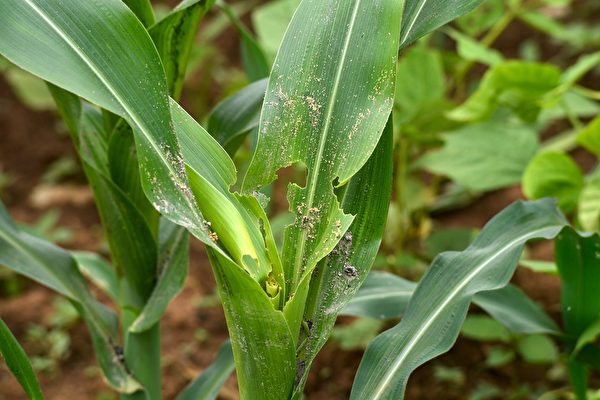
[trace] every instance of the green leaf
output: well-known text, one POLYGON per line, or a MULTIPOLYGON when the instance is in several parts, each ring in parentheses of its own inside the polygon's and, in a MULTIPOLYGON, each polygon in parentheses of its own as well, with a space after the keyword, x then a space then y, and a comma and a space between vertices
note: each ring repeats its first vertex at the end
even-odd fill
POLYGON ((19 382, 30 400, 43 400, 43 395, 39 383, 27 355, 2 319, 0 319, 0 352, 10 370, 19 382))
POLYGON ((556 239, 555 257, 562 284, 561 295, 561 304, 566 334, 574 341, 600 316, 600 297, 596 294, 600 293, 600 269, 598 265, 600 242, 600 238, 597 234, 591 235, 580 235, 570 228, 565 228, 556 239))
POLYGON ((265 79, 253 83, 244 88, 227 98, 216 106, 211 113, 208 119, 207 129, 213 136, 230 155, 234 153, 241 144, 240 137, 244 137, 249 132, 258 127, 261 109, 268 81, 265 79))
POLYGON ((563 72, 562 77, 562 86, 569 87, 573 85, 578 81, 586 74, 590 71, 597 67, 600 63, 600 51, 597 52, 583 55, 571 66, 563 72))
POLYGON ((589 151, 593 153, 597 156, 600 156, 600 117, 596 117, 584 128, 578 132, 577 137, 577 143, 589 151))
POLYGON ((301 0, 281 0, 268 3, 257 8, 252 14, 253 26, 255 27, 259 42, 267 54, 270 60, 273 60, 279 48, 289 23, 293 15, 301 0))
POLYGON ((117 278, 113 269, 104 259, 97 254, 89 252, 75 251, 70 253, 76 261, 81 272, 87 277, 98 287, 104 291, 113 301, 117 302, 119 297, 119 291, 117 278))
POLYGON ((487 122, 469 125, 444 135, 445 145, 441 150, 430 152, 417 161, 416 166, 423 168, 431 172, 448 176, 454 181, 470 190, 477 191, 487 191, 509 186, 519 182, 529 162, 538 149, 537 133, 532 129, 524 125, 500 120, 494 120, 487 122), (477 166, 475 171, 473 165, 477 166))
POLYGON ((222 386, 234 370, 234 363, 233 354, 230 342, 226 341, 221 347, 214 362, 178 394, 175 400, 212 400, 216 399, 222 386))
POLYGON ((176 225, 165 219, 162 219, 159 232, 158 247, 158 265, 157 272, 159 273, 158 280, 150 296, 144 305, 142 311, 136 320, 129 328, 130 332, 140 333, 149 329, 157 323, 164 313, 168 305, 181 291, 184 285, 188 270, 188 246, 189 242, 187 232, 183 228, 176 225))
MULTIPOLYGON (((510 284, 503 288, 479 293, 474 296, 473 302, 504 326, 514 333, 540 333, 559 334, 559 329, 551 318, 535 303, 530 299, 518 288, 510 284)), ((378 271, 372 271, 358 292, 341 313, 345 315, 383 319, 399 318, 403 315, 413 294, 417 284, 389 273, 378 271)))
POLYGON ((417 46, 408 49, 398 63, 395 96, 395 105, 398 109, 400 118, 400 122, 410 121, 422 114, 430 112, 432 104, 435 104, 443 99, 446 89, 445 79, 441 56, 437 51, 428 48, 424 46, 417 46))
POLYGON ((564 40, 568 37, 568 33, 564 26, 553 18, 538 12, 530 11, 525 11, 518 14, 519 19, 520 19, 528 25, 541 32, 555 38, 564 40))
POLYGON ((527 334, 540 333, 557 335, 560 334, 560 329, 556 324, 543 310, 539 305, 534 302, 521 290, 515 286, 509 284, 503 288, 495 290, 478 293, 474 298, 474 303, 485 311, 496 320, 506 327, 512 332, 527 334))
POLYGON ((162 60, 166 75, 169 91, 174 99, 179 99, 182 89, 186 71, 191 51, 198 28, 199 23, 202 18, 213 6, 215 0, 183 0, 177 7, 166 16, 148 29, 149 33, 157 48, 162 60))
POLYGON ((494 319, 487 316, 477 315, 471 315, 466 317, 466 318, 461 329, 461 335, 469 339, 483 342, 494 341, 508 342, 511 338, 510 333, 504 326, 494 319))
POLYGON ((321 262, 310 279, 310 286, 303 317, 303 321, 310 321, 308 332, 304 329, 301 338, 303 344, 296 359, 307 367, 300 384, 296 385, 296 394, 300 394, 314 358, 325 343, 331 332, 338 314, 352 298, 366 278, 377 254, 383 234, 392 190, 393 150, 393 127, 390 119, 375 150, 366 164, 349 182, 343 193, 339 193, 343 210, 355 216, 354 221, 339 243, 329 256, 321 262))
POLYGON ((575 348, 573 352, 575 355, 581 351, 586 345, 594 343, 600 336, 600 315, 594 322, 593 322, 582 332, 577 341, 575 348))
POLYGON ((153 25, 155 21, 154 12, 150 0, 122 0, 134 13, 138 18, 144 25, 146 27, 153 25))
POLYGON ((218 285, 227 321, 235 363, 241 399, 257 399, 274 400, 289 399, 296 374, 295 349, 292 337, 286 319, 281 311, 274 309, 271 299, 258 283, 249 276, 244 270, 209 248, 208 253, 218 285))
POLYGON ((367 318, 360 318, 347 325, 336 326, 332 332, 331 339, 337 342, 340 348, 345 351, 360 350, 365 349, 370 342, 374 339, 381 330, 384 324, 380 321, 367 318))
POLYGON ((417 284, 390 273, 379 271, 371 271, 357 293, 341 312, 342 315, 383 319, 397 318, 403 315, 413 294, 417 284))
POLYGON ((518 351, 525 361, 532 364, 551 364, 558 361, 558 349, 554 342, 546 336, 542 335, 532 335, 521 338, 518 343, 518 351))
POLYGON ((489 48, 472 38, 453 29, 448 29, 447 32, 452 39, 456 41, 458 54, 466 60, 477 62, 487 65, 494 65, 501 64, 504 60, 504 59, 501 53, 494 49, 489 48))
POLYGON ((406 47, 421 37, 443 25, 469 12, 483 2, 483 0, 405 0, 404 11, 402 18, 402 29, 400 41, 400 48, 406 47))
POLYGON ((550 275, 558 275, 558 271, 554 262, 543 261, 537 260, 520 260, 519 263, 521 266, 529 269, 533 271, 550 275))
POLYGON ((0 5, 0 53, 19 66, 124 118, 134 129, 144 191, 153 205, 169 219, 187 228, 201 240, 210 246, 216 246, 203 226, 202 220, 188 186, 182 159, 178 152, 178 145, 170 119, 168 89, 160 58, 147 32, 121 0, 97 0, 65 3, 28 0, 17 3, 0 5))
POLYGON ((579 197, 584 185, 584 180, 583 173, 575 162, 567 155, 563 153, 551 151, 547 151, 538 154, 535 158, 532 159, 524 173, 522 184, 524 194, 531 199, 539 199, 545 197, 554 197, 558 199, 560 208, 566 212, 570 212, 576 207, 579 197))
POLYGON ((420 282, 410 302, 405 315, 400 324, 378 336, 368 348, 359 368, 350 399, 402 399, 409 374, 418 366, 449 349, 456 339, 473 295, 479 292, 501 288, 507 284, 513 272, 526 241, 535 238, 550 238, 557 235, 566 222, 551 200, 544 200, 536 202, 517 202, 500 213, 486 225, 471 246, 462 252, 447 252, 435 259, 432 265, 420 282))
MULTIPOLYGON (((291 185, 288 194, 290 210, 296 214, 296 223, 286 229, 283 252, 286 279, 291 283, 285 297, 289 299, 303 279, 311 274, 318 261, 331 252, 352 221, 352 217, 343 213, 333 192, 333 184, 343 185, 364 165, 375 148, 387 121, 392 105, 400 14, 400 8, 396 1, 382 0, 377 7, 361 1, 351 2, 306 0, 301 3, 288 29, 272 71, 262 112, 257 149, 243 184, 244 190, 252 191, 273 181, 279 169, 297 162, 305 163, 308 170, 306 187, 291 185), (371 48, 369 53, 362 51, 367 47, 371 48)), ((293 308, 303 304, 307 286, 295 296, 293 308)))
POLYGON ((122 393, 133 393, 141 387, 131 378, 122 364, 117 361, 114 353, 113 344, 117 342, 117 321, 115 315, 108 309, 94 299, 88 290, 85 280, 81 274, 74 259, 65 251, 45 241, 18 230, 9 217, 3 205, 0 202, 0 263, 5 266, 42 284, 73 300, 75 306, 86 322, 91 333, 98 360, 111 386, 122 393))
POLYGON ((536 120, 543 105, 544 96, 559 86, 561 75, 560 70, 553 65, 529 63, 518 61, 509 61, 494 66, 486 73, 477 90, 460 106, 448 114, 450 118, 460 121, 472 121, 484 119, 492 115, 494 111, 501 107, 509 108, 525 122, 532 122, 536 120))
POLYGON ((600 231, 600 182, 594 180, 586 183, 581 192, 577 207, 577 218, 583 229, 587 231, 594 232, 600 231))

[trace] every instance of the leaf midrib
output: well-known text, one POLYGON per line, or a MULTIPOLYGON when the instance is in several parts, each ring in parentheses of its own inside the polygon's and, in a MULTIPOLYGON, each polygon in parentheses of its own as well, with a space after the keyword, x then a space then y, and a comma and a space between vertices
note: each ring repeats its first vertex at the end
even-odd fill
POLYGON ((408 25, 408 27, 405 32, 406 32, 403 39, 401 37, 401 41, 400 45, 401 45, 405 42, 407 37, 408 37, 410 32, 413 28, 418 18, 422 12, 427 2, 427 0, 422 0, 418 8, 417 12, 416 12, 408 25))
POLYGON ((503 254, 519 244, 528 237, 533 237, 546 231, 552 227, 545 227, 529 232, 510 242, 506 246, 501 249, 475 269, 454 289, 446 299, 433 313, 427 320, 427 322, 413 335, 408 343, 394 362, 392 367, 387 370, 383 380, 378 386, 373 400, 381 399, 396 372, 417 343, 437 318, 446 308, 460 293, 484 268, 503 254))
MULTIPOLYGON (((320 168, 329 133, 334 106, 337 99, 337 93, 340 86, 342 73, 346 64, 347 54, 355 25, 361 0, 357 0, 354 7, 350 23, 347 31, 340 61, 337 68, 334 83, 330 97, 326 107, 325 122, 320 140, 315 166, 310 176, 310 180, 307 184, 308 193, 305 210, 305 214, 313 207, 313 203, 318 181, 320 168)), ((295 290, 297 284, 300 280, 300 276, 306 240, 308 234, 306 230, 302 230, 300 239, 299 248, 297 252, 293 271, 292 286, 295 290)))

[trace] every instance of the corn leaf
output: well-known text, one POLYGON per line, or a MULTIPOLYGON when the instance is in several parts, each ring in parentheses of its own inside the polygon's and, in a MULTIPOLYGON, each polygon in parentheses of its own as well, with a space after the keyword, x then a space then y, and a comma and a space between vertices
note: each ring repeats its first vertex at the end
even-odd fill
POLYGON ((392 187, 393 151, 393 128, 390 120, 375 150, 368 161, 350 181, 341 196, 341 204, 344 212, 355 215, 354 221, 332 253, 320 263, 317 269, 310 279, 310 287, 303 319, 311 322, 308 331, 303 331, 297 362, 304 363, 305 368, 295 391, 300 395, 312 363, 318 352, 329 338, 338 314, 351 299, 367 276, 379 249, 387 216, 392 187))
POLYGON ((423 36, 452 20, 461 16, 467 13, 483 2, 483 0, 405 0, 404 11, 402 18, 402 29, 400 41, 400 48, 404 48, 423 36))
MULTIPOLYGON (((507 328, 513 332, 533 334, 557 334, 561 332, 554 322, 539 306, 530 299, 518 288, 510 284, 503 288, 479 293, 474 296, 473 303, 480 307, 507 328)), ((342 312, 345 315, 385 320, 395 318, 399 318, 404 315, 417 284, 392 274, 380 271, 372 271, 359 290, 342 312)))
POLYGON ((226 341, 221 347, 214 362, 186 387, 178 395, 175 400, 212 400, 216 399, 222 386, 234 370, 234 364, 232 348, 230 342, 226 341))
POLYGON ((286 299, 293 298, 293 304, 287 304, 286 315, 290 317, 292 333, 296 335, 298 319, 302 316, 308 285, 298 286, 301 281, 312 273, 317 262, 331 252, 354 218, 342 211, 333 191, 333 185, 345 184, 366 162, 372 153, 382 133, 392 107, 397 46, 401 5, 391 0, 366 1, 303 0, 289 26, 272 70, 262 111, 257 149, 244 181, 243 188, 247 191, 255 190, 273 181, 279 169, 300 162, 307 166, 308 172, 306 187, 291 185, 287 195, 291 211, 296 214, 296 222, 286 229, 282 253, 286 279, 290 284, 285 294, 286 299))
POLYGON ((104 259, 97 254, 89 252, 78 251, 74 251, 70 253, 76 261, 81 272, 95 284, 99 288, 103 290, 114 302, 118 302, 119 292, 117 278, 112 266, 107 263, 104 259))
POLYGON ((596 357, 600 353, 597 346, 587 343, 586 337, 594 336, 595 325, 600 314, 600 299, 598 295, 600 288, 600 274, 599 261, 600 237, 596 234, 579 234, 569 227, 564 229, 556 239, 555 248, 555 259, 562 285, 561 292, 561 306, 567 347, 571 357, 568 368, 572 386, 579 399, 585 398, 589 371, 587 365, 597 368, 599 364, 596 357))
POLYGON ((403 399, 406 382, 411 372, 418 366, 449 349, 456 339, 472 298, 476 293, 505 287, 512 275, 526 241, 535 238, 553 238, 567 223, 550 199, 534 202, 518 202, 508 207, 489 222, 470 246, 462 252, 448 252, 438 256, 418 285, 400 324, 378 336, 368 348, 359 368, 350 399, 403 399))
POLYGON ((202 18, 213 6, 214 0, 183 0, 172 12, 148 29, 148 31, 160 54, 165 71, 170 95, 177 100, 180 96, 191 51, 198 28, 199 23, 202 18))
POLYGON ((116 316, 107 308, 95 300, 90 293, 74 259, 65 251, 50 243, 30 235, 18 229, 9 217, 3 205, 0 202, 0 263, 20 274, 24 275, 71 299, 73 303, 86 322, 92 335, 98 360, 111 386, 120 392, 131 393, 139 389, 139 384, 131 378, 122 364, 116 360, 113 345, 117 343, 117 323, 116 316))
POLYGON ((150 296, 144 306, 141 313, 135 321, 128 329, 133 332, 139 333, 149 329, 158 322, 165 311, 168 305, 182 290, 184 285, 188 270, 188 247, 189 239, 187 233, 183 228, 176 225, 165 219, 161 219, 158 244, 158 266, 157 271, 159 274, 158 279, 150 296))
POLYGON ((150 0, 122 0, 134 13, 138 18, 144 25, 146 27, 153 25, 155 20, 154 12, 150 0))
POLYGON ((30 400, 43 400, 42 392, 35 374, 27 355, 2 319, 0 319, 0 352, 10 370, 19 382, 30 400))
POLYGON ((248 133, 259 126, 260 115, 268 80, 264 79, 253 83, 242 89, 218 104, 211 113, 208 119, 207 129, 213 136, 230 155, 235 153, 248 133))
POLYGON ((207 249, 216 279, 224 309, 234 356, 241 399, 281 400, 290 398, 296 373, 295 350, 291 333, 283 313, 275 309, 271 299, 253 278, 241 268, 211 249, 207 249))
POLYGON ((203 224, 188 185, 183 164, 170 116, 168 88, 160 58, 147 32, 126 5, 119 0, 104 0, 53 2, 26 0, 21 2, 0 4, 0 53, 12 62, 54 84, 78 95, 125 119, 134 130, 144 192, 155 207, 172 221, 187 228, 201 240, 211 246, 215 246, 203 224))

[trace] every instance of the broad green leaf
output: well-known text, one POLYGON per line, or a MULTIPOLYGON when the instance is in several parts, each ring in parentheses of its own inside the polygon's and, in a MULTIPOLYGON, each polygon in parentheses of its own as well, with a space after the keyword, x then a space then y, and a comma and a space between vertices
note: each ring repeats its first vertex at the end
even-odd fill
POLYGON ((318 352, 326 342, 331 332, 338 314, 352 298, 366 278, 377 254, 383 234, 392 188, 393 152, 393 126, 390 120, 375 150, 366 164, 350 181, 342 194, 340 201, 344 212, 355 215, 355 219, 334 250, 321 262, 310 279, 310 287, 303 315, 303 321, 310 321, 308 332, 304 330, 301 335, 302 346, 297 356, 297 362, 304 363, 306 368, 301 381, 296 387, 296 394, 300 395, 312 363, 318 352))
POLYGON ((368 348, 359 368, 350 399, 403 399, 406 382, 411 372, 418 366, 449 349, 455 341, 473 296, 479 292, 502 288, 507 284, 513 272, 526 241, 535 238, 551 238, 557 235, 566 222, 551 200, 544 200, 536 202, 518 202, 508 207, 489 222, 474 241, 465 251, 444 253, 434 260, 433 264, 419 283, 400 324, 378 336, 368 348))
POLYGON ((2 319, 0 319, 0 354, 5 361, 8 367, 19 382, 30 400, 43 400, 43 395, 39 383, 27 355, 2 319))
POLYGON ((461 329, 461 335, 469 339, 484 342, 496 341, 505 342, 510 341, 511 336, 509 331, 495 319, 482 315, 468 315, 466 318, 461 329))
POLYGON ((199 23, 202 18, 213 6, 214 0, 183 0, 172 12, 148 29, 149 33, 157 48, 162 60, 166 75, 169 91, 172 97, 177 100, 180 96, 191 51, 198 28, 199 23))
POLYGON ((545 197, 554 197, 558 199, 560 208, 566 212, 570 212, 576 207, 579 197, 584 185, 584 180, 583 173, 575 162, 567 155, 563 153, 546 151, 538 154, 535 158, 532 159, 524 173, 522 185, 524 194, 531 199, 539 199, 545 197))
POLYGON ((577 206, 577 219, 583 229, 587 231, 594 232, 600 231, 600 182, 593 180, 586 183, 580 194, 577 206))
MULTIPOLYGON (((518 288, 510 284, 503 288, 479 293, 474 296, 473 302, 504 326, 514 333, 544 333, 555 334, 559 333, 559 329, 550 317, 518 288)), ((389 273, 378 271, 373 271, 354 297, 342 312, 341 314, 379 319, 385 319, 400 318, 404 313, 417 284, 389 273)))
POLYGON ((296 375, 295 349, 291 333, 283 313, 275 309, 270 298, 260 285, 241 268, 211 249, 207 249, 217 282, 226 317, 235 363, 241 399, 257 399, 274 400, 289 399, 296 375))
POLYGON ((213 136, 229 154, 233 154, 241 144, 240 137, 245 137, 248 132, 258 127, 261 109, 268 81, 265 79, 253 83, 242 89, 233 95, 227 98, 216 106, 211 113, 208 119, 207 129, 213 136))
POLYGON ((149 329, 157 323, 164 313, 168 305, 182 290, 188 270, 188 244, 189 242, 187 232, 183 228, 176 225, 165 219, 162 219, 159 231, 158 248, 158 264, 157 271, 159 275, 155 286, 150 296, 144 306, 141 313, 135 321, 128 329, 132 332, 139 333, 149 329))
POLYGON ((221 347, 214 362, 178 394, 175 400, 212 400, 216 399, 222 386, 234 370, 234 362, 232 348, 230 342, 226 341, 221 347))
POLYGON ((600 156, 600 117, 596 117, 584 128, 577 134, 577 143, 582 146, 589 151, 593 153, 597 156, 600 156))
POLYGON ((0 202, 0 264, 32 279, 69 298, 85 320, 92 335, 97 357, 107 379, 113 388, 124 393, 132 393, 140 388, 139 384, 132 379, 124 366, 115 357, 113 345, 117 342, 117 321, 115 315, 108 309, 94 299, 88 290, 85 280, 81 274, 74 259, 65 251, 45 241, 18 230, 6 212, 4 207, 0 202))
POLYGON ((252 14, 253 25, 256 30, 259 42, 267 54, 270 60, 273 60, 279 48, 289 23, 293 15, 301 0, 280 0, 265 4, 257 8, 252 14))
POLYGON ((496 189, 512 185, 519 182, 529 162, 538 149, 538 141, 536 132, 528 126, 503 120, 492 120, 492 121, 469 125, 444 135, 445 145, 441 150, 428 153, 418 160, 416 165, 431 172, 448 176, 454 181, 470 190, 477 191, 484 191, 496 189))
POLYGON ((459 55, 466 60, 477 62, 487 65, 495 65, 500 64, 505 60, 499 51, 489 48, 472 38, 453 29, 448 29, 447 33, 457 44, 457 50, 459 55))
MULTIPOLYGON (((333 249, 352 221, 352 217, 343 213, 333 191, 333 185, 346 183, 365 163, 373 151, 382 133, 392 107, 399 24, 401 8, 395 1, 383 0, 371 5, 359 0, 353 2, 304 0, 298 8, 284 38, 272 71, 262 112, 257 149, 244 181, 244 190, 251 191, 270 183, 279 169, 298 162, 307 165, 308 174, 305 188, 291 184, 288 194, 290 210, 296 214, 296 222, 286 229, 283 251, 286 278, 292 284, 285 297, 289 298, 304 277, 309 276, 318 262, 333 249)), ((303 304, 304 292, 294 296, 294 301, 303 304)))
POLYGON ((518 61, 510 61, 494 66, 486 73, 477 90, 460 106, 449 113, 449 117, 459 121, 469 121, 482 120, 492 115, 494 111, 501 107, 505 107, 510 109, 523 120, 527 122, 532 122, 536 120, 543 105, 544 96, 559 86, 561 77, 560 70, 553 65, 529 63, 518 61))
POLYGON ((519 353, 527 363, 534 364, 551 364, 557 362, 559 357, 556 344, 549 338, 543 335, 532 335, 530 336, 526 336, 520 339, 517 346, 519 353))
POLYGON ((98 287, 104 291, 113 301, 117 302, 119 297, 119 291, 117 279, 115 272, 112 267, 101 257, 97 254, 89 252, 75 251, 70 253, 76 261, 80 271, 98 287))
POLYGON ((445 79, 442 62, 440 54, 436 51, 423 46, 416 46, 408 50, 398 62, 395 96, 394 102, 399 114, 400 122, 406 122, 418 117, 420 114, 428 113, 431 109, 432 104, 439 102, 443 99, 446 89, 445 79))
POLYGON ((483 0, 406 0, 404 6, 404 12, 402 18, 402 29, 400 41, 400 48, 404 48, 426 34, 451 21, 469 12, 483 2, 483 0))
POLYGON ((169 219, 187 228, 201 240, 211 246, 215 246, 204 226, 187 183, 185 171, 170 117, 168 89, 160 58, 146 30, 121 0, 94 0, 82 2, 49 2, 38 0, 26 0, 18 3, 0 5, 0 53, 12 62, 54 84, 78 95, 127 120, 134 130, 144 191, 154 206, 169 219))

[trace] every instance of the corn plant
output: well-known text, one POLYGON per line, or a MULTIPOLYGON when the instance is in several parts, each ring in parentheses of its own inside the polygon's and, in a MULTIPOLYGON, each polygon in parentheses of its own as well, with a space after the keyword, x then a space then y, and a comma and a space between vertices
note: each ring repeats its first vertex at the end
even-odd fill
MULTIPOLYGON (((258 122, 258 144, 239 193, 231 190, 238 177, 234 164, 225 149, 176 102, 195 26, 212 1, 186 0, 157 24, 147 1, 92 0, 88 1, 22 0, 0 4, 0 53, 13 63, 49 82, 59 109, 69 127, 88 176, 109 241, 115 269, 97 266, 19 231, 1 208, 0 261, 71 298, 89 326, 99 362, 109 383, 127 399, 160 399, 158 323, 167 303, 180 290, 186 267, 186 231, 205 244, 225 311, 241 399, 301 399, 311 363, 328 338, 336 318, 366 278, 382 237, 392 185, 392 111, 397 53, 423 35, 478 5, 482 0, 378 0, 374 1, 302 0, 289 25, 268 78, 266 93, 252 88, 264 98, 258 122), (306 182, 288 185, 288 203, 294 222, 285 229, 282 249, 277 247, 265 207, 268 199, 261 191, 274 180, 279 169, 295 164, 306 167, 306 182), (86 270, 118 303, 122 335, 118 335, 116 315, 92 297, 79 269, 86 270)), ((525 240, 555 235, 565 222, 550 202, 519 203, 501 215, 464 256, 442 255, 416 291, 401 326, 383 334, 369 348, 359 370, 352 399, 401 399, 405 382, 414 367, 442 351, 454 338, 473 293, 505 286, 525 240)), ((223 114, 223 119, 230 127, 214 136, 229 139, 253 127, 251 113, 223 114)), ((183 392, 181 398, 210 398, 217 394, 199 390, 212 378, 201 377, 183 392)), ((210 369, 211 377, 226 377, 226 360, 210 369)))

